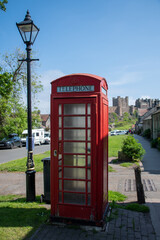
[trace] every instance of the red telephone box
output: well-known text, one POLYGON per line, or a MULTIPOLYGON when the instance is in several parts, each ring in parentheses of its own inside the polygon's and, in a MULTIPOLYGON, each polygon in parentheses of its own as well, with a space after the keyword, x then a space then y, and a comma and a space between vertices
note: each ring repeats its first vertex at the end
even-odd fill
POLYGON ((108 112, 107 83, 105 79, 101 77, 89 74, 74 74, 62 77, 52 82, 51 103, 51 213, 52 217, 57 217, 81 219, 89 220, 97 222, 101 221, 108 204, 108 112))

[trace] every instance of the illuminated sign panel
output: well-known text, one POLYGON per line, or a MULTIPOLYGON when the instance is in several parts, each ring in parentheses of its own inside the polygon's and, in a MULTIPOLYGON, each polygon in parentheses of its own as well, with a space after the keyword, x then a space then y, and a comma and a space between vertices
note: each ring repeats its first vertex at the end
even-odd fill
POLYGON ((94 91, 94 85, 86 85, 88 86, 84 85, 86 86, 82 85, 84 86, 67 86, 57 87, 57 91, 58 93, 67 92, 87 92, 94 91))

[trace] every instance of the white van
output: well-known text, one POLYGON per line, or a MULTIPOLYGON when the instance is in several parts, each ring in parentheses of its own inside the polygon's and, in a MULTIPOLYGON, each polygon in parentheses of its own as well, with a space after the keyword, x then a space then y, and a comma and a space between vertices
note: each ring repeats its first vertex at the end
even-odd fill
POLYGON ((50 132, 44 132, 44 143, 46 144, 50 144, 50 132))
MULTIPOLYGON (((34 145, 40 145, 44 143, 45 142, 44 135, 44 129, 32 129, 32 136, 34 139, 34 145)), ((24 130, 22 133, 21 142, 22 140, 22 145, 25 146, 26 146, 26 139, 28 136, 28 130, 24 130)))

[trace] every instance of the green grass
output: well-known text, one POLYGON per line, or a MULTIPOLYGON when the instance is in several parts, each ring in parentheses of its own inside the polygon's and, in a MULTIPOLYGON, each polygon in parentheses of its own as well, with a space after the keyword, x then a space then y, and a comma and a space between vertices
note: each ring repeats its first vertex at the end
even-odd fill
POLYGON ((108 171, 111 172, 115 172, 115 171, 109 164, 108 166, 108 171))
POLYGON ((109 157, 118 157, 118 151, 120 151, 122 146, 123 140, 128 136, 126 135, 119 135, 115 136, 109 136, 109 157))
POLYGON ((10 195, 6 196, 0 196, 0 239, 3 240, 17 240, 26 239, 31 236, 40 225, 45 222, 49 219, 50 211, 45 208, 40 202, 33 202, 35 203, 26 202, 24 197, 22 196, 10 195))
POLYGON ((132 119, 134 120, 126 121, 119 121, 119 122, 115 124, 115 129, 122 130, 128 130, 132 128, 132 126, 136 123, 137 119, 132 119))
POLYGON ((127 199, 127 197, 119 192, 109 190, 108 193, 109 201, 122 202, 126 199, 127 199))
MULTIPOLYGON (((0 164, 0 171, 15 172, 22 172, 26 171, 26 167, 27 157, 26 157, 16 160, 11 161, 6 163, 0 164)), ((41 161, 42 159, 50 156, 50 151, 48 151, 42 154, 38 154, 33 156, 35 167, 36 172, 44 171, 43 170, 43 163, 41 161)))
POLYGON ((120 166, 124 167, 128 167, 133 166, 133 163, 129 162, 123 162, 125 163, 121 163, 120 166))
POLYGON ((139 166, 139 163, 136 161, 132 162, 124 162, 120 164, 120 166, 125 167, 130 167, 135 165, 135 164, 139 166))
POLYGON ((150 211, 149 207, 145 205, 136 203, 129 203, 125 204, 121 205, 123 204, 117 204, 114 200, 111 204, 110 202, 110 206, 113 208, 119 208, 133 211, 147 213, 150 211))

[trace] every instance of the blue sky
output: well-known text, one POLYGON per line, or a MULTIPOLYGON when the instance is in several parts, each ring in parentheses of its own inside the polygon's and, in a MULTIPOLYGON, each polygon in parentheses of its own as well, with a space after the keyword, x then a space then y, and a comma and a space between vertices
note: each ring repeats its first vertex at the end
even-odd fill
POLYGON ((41 76, 41 80, 44 86, 44 92, 38 95, 40 102, 38 106, 42 113, 49 113, 50 109, 50 82, 55 79, 63 75, 74 73, 89 73, 98 75, 106 78, 109 88, 108 92, 109 98, 109 105, 112 105, 112 97, 123 96, 121 97, 129 96, 130 104, 134 104, 135 99, 145 97, 156 98, 160 98, 160 0, 60 0, 50 0, 46 1, 38 0, 8 0, 7 11, 5 12, 0 11, 0 21, 1 25, 0 38, 0 53, 3 54, 6 52, 11 53, 18 47, 25 51, 25 47, 19 34, 15 23, 24 20, 27 9, 29 9, 31 17, 40 30, 32 49, 36 52, 36 58, 40 58, 38 72, 41 76))

